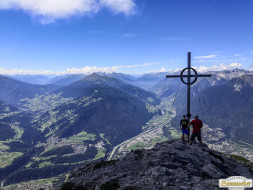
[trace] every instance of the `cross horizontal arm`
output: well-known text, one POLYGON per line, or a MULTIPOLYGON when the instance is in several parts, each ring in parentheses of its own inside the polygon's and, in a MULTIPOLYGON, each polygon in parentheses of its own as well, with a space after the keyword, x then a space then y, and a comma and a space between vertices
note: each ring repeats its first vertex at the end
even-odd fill
MULTIPOLYGON (((182 77, 211 77, 213 75, 182 75, 182 77)), ((181 75, 178 76, 181 77, 181 75)))
MULTIPOLYGON (((213 75, 182 75, 182 77, 210 77, 213 75)), ((167 75, 166 78, 177 78, 181 77, 181 75, 167 75)))
POLYGON ((212 77, 212 75, 196 75, 199 77, 212 77))

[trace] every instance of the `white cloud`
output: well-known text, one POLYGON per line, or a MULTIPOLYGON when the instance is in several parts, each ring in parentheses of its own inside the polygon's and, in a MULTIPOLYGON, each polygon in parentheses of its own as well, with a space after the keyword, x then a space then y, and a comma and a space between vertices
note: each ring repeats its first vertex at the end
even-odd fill
MULTIPOLYGON (((160 63, 154 62, 152 63, 148 63, 132 65, 127 65, 107 67, 100 67, 92 66, 94 67, 87 66, 83 68, 69 68, 64 71, 58 71, 56 72, 48 70, 28 70, 16 69, 8 70, 1 68, 0 69, 0 74, 9 75, 56 75, 77 74, 90 74, 96 72, 112 73, 113 72, 120 72, 119 69, 125 68, 129 68, 146 67, 159 64, 160 63)), ((193 67, 198 71, 196 72, 202 73, 210 71, 215 71, 232 70, 238 68, 239 68, 243 65, 239 63, 230 63, 232 64, 224 65, 224 64, 209 66, 210 67, 205 66, 193 67)), ((152 70, 144 73, 170 72, 169 73, 179 72, 183 69, 180 68, 167 70, 166 68, 162 68, 159 70, 152 70)), ((253 65, 252 67, 251 65, 252 69, 253 71, 253 65)))
MULTIPOLYGON (((205 66, 201 65, 203 66, 193 67, 193 68, 197 70, 198 73, 204 73, 210 71, 217 71, 232 70, 238 68, 239 68, 243 65, 239 63, 230 63, 232 64, 224 65, 224 64, 209 66, 210 67, 205 66)), ((182 68, 171 69, 167 70, 164 68, 163 67, 160 71, 156 70, 147 72, 150 73, 164 72, 173 73, 180 73, 182 70, 182 68)), ((253 69, 253 66, 252 67, 253 69)))
POLYGON ((116 14, 123 13, 126 15, 134 14, 136 5, 135 6, 134 0, 0 0, 0 10, 3 9, 10 10, 8 9, 22 10, 26 12, 34 18, 39 19, 41 23, 46 24, 54 22, 59 19, 67 18, 76 15, 85 15, 89 14, 96 13, 102 9, 106 8, 110 10, 116 14))
MULTIPOLYGON (((166 72, 168 70, 166 68, 162 68, 159 70, 152 70, 145 72, 146 74, 149 73, 155 73, 166 72)), ((144 74, 143 72, 142 74, 144 74)))
POLYGON ((123 13, 128 14, 132 14, 134 13, 134 9, 136 5, 135 4, 133 0, 101 0, 97 2, 100 2, 100 6, 103 6, 108 8, 115 12, 117 14, 122 12, 123 13))
POLYGON ((196 59, 206 59, 215 58, 219 55, 208 55, 206 56, 199 56, 193 57, 196 59))
POLYGON ((240 54, 234 54, 235 57, 239 57, 243 55, 240 54))
POLYGON ((116 70, 116 69, 109 67, 102 67, 100 68, 95 66, 93 67, 85 66, 87 67, 81 68, 68 68, 68 69, 64 71, 60 71, 56 72, 48 70, 28 70, 16 69, 8 70, 1 68, 0 69, 0 74, 9 75, 57 75, 74 74, 90 74, 94 72, 103 72, 108 73, 115 72, 116 70))
POLYGON ((166 72, 166 69, 165 68, 161 68, 160 72, 166 72))
POLYGON ((239 68, 243 65, 240 63, 233 63, 226 65, 225 65, 221 63, 221 64, 217 66, 218 65, 214 65, 209 67, 205 66, 193 67, 194 68, 198 71, 196 72, 204 73, 202 72, 212 71, 216 71, 231 70, 238 68, 239 68))
POLYGON ((0 69, 0 74, 13 75, 48 75, 55 74, 54 72, 47 70, 28 70, 16 69, 8 70, 1 68, 0 69))
POLYGON ((63 71, 58 71, 56 72, 48 70, 28 70, 16 69, 8 70, 1 68, 0 69, 0 74, 9 75, 57 75, 76 74, 90 74, 96 72, 102 72, 107 73, 118 72, 119 69, 124 68, 128 68, 145 67, 155 65, 159 63, 155 62, 153 63, 148 63, 133 65, 127 65, 107 67, 100 67, 92 66, 94 67, 87 66, 83 68, 68 68, 67 70, 63 71))
POLYGON ((151 63, 145 63, 141 65, 143 66, 150 66, 160 64, 157 62, 153 62, 151 63))

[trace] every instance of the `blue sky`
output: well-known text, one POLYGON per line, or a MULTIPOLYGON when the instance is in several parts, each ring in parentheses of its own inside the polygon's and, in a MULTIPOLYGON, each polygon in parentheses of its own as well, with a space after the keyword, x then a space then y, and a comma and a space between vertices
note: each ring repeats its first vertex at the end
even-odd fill
POLYGON ((120 0, 0 0, 0 74, 58 74, 77 73, 97 71, 112 71, 136 74, 150 72, 166 71, 185 67, 187 62, 187 52, 192 51, 192 65, 203 71, 238 68, 250 69, 253 64, 253 0, 120 0))

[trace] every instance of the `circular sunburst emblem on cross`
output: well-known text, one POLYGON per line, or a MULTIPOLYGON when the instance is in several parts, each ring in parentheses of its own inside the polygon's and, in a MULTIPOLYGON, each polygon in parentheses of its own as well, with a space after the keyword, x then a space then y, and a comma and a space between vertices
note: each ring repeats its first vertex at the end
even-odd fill
POLYGON ((181 71, 180 76, 181 81, 185 84, 187 85, 191 85, 195 83, 197 80, 198 76, 197 72, 194 68, 190 67, 191 68, 186 67, 188 68, 185 68, 181 71), (187 82, 184 80, 184 76, 185 77, 192 79, 190 78, 194 77, 194 80, 191 82, 189 79, 187 82), (188 75, 184 75, 185 70, 186 71, 188 71, 188 75), (194 75, 191 75, 191 70, 195 71, 194 72, 194 75))

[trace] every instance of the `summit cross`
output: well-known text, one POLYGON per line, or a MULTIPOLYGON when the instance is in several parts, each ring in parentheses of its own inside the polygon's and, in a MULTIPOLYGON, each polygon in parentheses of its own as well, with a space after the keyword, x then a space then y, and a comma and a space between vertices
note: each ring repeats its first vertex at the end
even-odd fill
POLYGON ((190 98, 191 88, 190 88, 192 84, 193 84, 197 81, 198 77, 209 77, 213 76, 209 74, 203 75, 199 75, 195 69, 191 67, 191 52, 188 52, 188 67, 184 68, 181 72, 180 75, 166 75, 166 78, 180 78, 183 83, 187 85, 187 118, 190 123, 191 114, 190 111, 190 98), (194 80, 192 82, 191 79, 193 76, 194 78, 194 80), (191 74, 191 69, 194 73, 195 74, 191 74), (187 71, 187 75, 184 74, 185 71, 187 71), (187 81, 184 80, 184 78, 187 78, 187 81))

